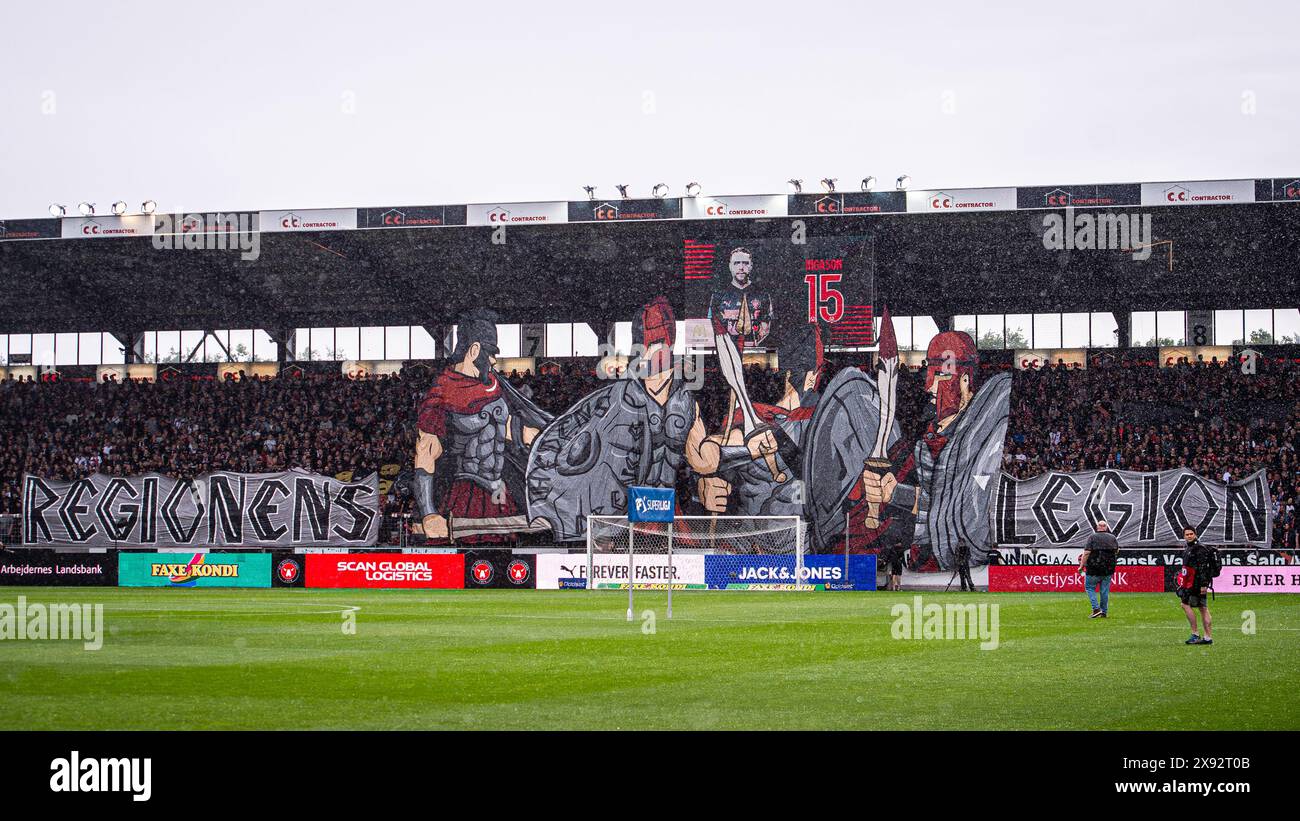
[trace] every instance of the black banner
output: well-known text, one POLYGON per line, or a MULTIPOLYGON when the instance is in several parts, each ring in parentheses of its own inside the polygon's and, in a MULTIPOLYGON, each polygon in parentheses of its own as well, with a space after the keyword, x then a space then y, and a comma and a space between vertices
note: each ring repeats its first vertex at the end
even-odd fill
POLYGON ((1023 209, 1040 208, 1127 206, 1141 206, 1141 186, 1137 184, 1096 184, 1090 185, 1039 186, 1017 188, 1017 207, 1023 209))
POLYGON ((47 550, 27 550, 9 551, 0 551, 0 586, 116 586, 118 582, 118 556, 116 552, 102 553, 59 553, 47 550))
POLYGON ((465 552, 465 574, 464 585, 465 589, 486 588, 536 589, 535 555, 531 554, 512 555, 509 550, 496 550, 471 550, 465 552))
POLYGON ((605 222, 632 221, 654 219, 680 219, 682 214, 681 200, 676 198, 628 199, 613 198, 604 200, 568 201, 568 222, 605 222))
POLYGON ((400 228, 423 227, 462 226, 466 224, 466 206, 402 206, 394 207, 365 208, 360 210, 358 225, 365 228, 400 228))
POLYGON ((880 192, 852 192, 825 194, 804 194, 788 195, 788 216, 820 216, 859 215, 881 213, 906 213, 906 191, 882 191, 880 192))

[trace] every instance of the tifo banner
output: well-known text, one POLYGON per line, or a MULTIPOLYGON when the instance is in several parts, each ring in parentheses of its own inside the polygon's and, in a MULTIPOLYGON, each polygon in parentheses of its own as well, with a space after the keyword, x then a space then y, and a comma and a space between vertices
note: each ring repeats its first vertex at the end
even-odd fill
POLYGON ((767 590, 809 586, 823 590, 876 590, 876 554, 853 554, 847 557, 840 555, 806 555, 800 572, 796 576, 796 561, 794 555, 769 555, 763 556, 705 555, 705 574, 708 588, 715 589, 767 590))
POLYGON ((114 553, 82 554, 60 554, 44 551, 0 552, 0 586, 21 585, 62 586, 112 586, 118 584, 118 555, 114 553))
MULTIPOLYGON (((706 588, 705 555, 673 555, 671 570, 667 554, 638 554, 633 557, 634 584, 637 589, 666 589, 670 581, 674 589, 702 589, 706 588)), ((541 554, 536 557, 537 589, 561 589, 586 587, 587 559, 586 554, 541 554)), ((629 564, 627 554, 597 554, 593 557, 592 586, 599 589, 627 589, 629 564)))
POLYGON ((1207 480, 1187 468, 1153 473, 1113 470, 1066 473, 1049 472, 1023 481, 1003 474, 991 513, 996 544, 1000 547, 1083 547, 1098 520, 1105 520, 1122 547, 1165 546, 1182 542, 1184 527, 1194 527, 1203 543, 1234 544, 1269 548, 1272 530, 1270 496, 1265 472, 1261 470, 1244 479, 1226 484, 1207 480))
POLYGON ((306 586, 313 588, 417 588, 460 589, 464 587, 465 556, 460 554, 422 554, 363 553, 359 554, 306 554, 306 586))
POLYGON ((362 548, 373 544, 379 528, 377 473, 349 483, 296 469, 279 473, 246 474, 229 472, 204 474, 194 479, 180 480, 154 473, 130 477, 111 477, 100 474, 72 481, 54 481, 27 474, 24 479, 22 525, 24 546, 157 547, 247 546, 260 547, 319 545, 362 548))
MULTIPOLYGON (((988 567, 988 588, 990 592, 1083 592, 1084 577, 1074 568, 994 565, 988 567)), ((1150 566, 1119 567, 1113 575, 1111 590, 1121 592, 1165 592, 1165 568, 1150 566)))
POLYGON ((118 560, 118 584, 124 587, 232 587, 259 588, 271 586, 271 555, 266 553, 120 553, 118 560))

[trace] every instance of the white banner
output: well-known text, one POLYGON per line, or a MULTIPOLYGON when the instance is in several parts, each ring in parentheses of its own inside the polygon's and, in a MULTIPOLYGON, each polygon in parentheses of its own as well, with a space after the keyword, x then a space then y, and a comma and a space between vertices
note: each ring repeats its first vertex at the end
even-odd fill
POLYGON ((136 215, 132 216, 104 216, 65 218, 61 220, 61 234, 63 238, 96 238, 142 236, 152 236, 154 232, 154 218, 150 215, 136 215))
POLYGON ((472 226, 520 225, 543 223, 563 223, 568 221, 568 208, 566 202, 527 202, 516 203, 477 204, 467 206, 466 224, 472 226))
POLYGON ((1015 188, 979 188, 967 189, 916 190, 907 192, 907 212, 943 212, 959 210, 1014 210, 1017 206, 1017 194, 1015 188))
POLYGON ((683 199, 683 217, 687 219, 712 219, 782 217, 788 215, 788 197, 780 195, 711 196, 688 197, 683 199))
POLYGON ((180 480, 154 473, 128 477, 112 477, 100 474, 73 481, 48 480, 28 474, 24 478, 22 525, 24 546, 137 547, 198 549, 204 547, 295 547, 305 545, 364 547, 373 545, 379 529, 377 473, 349 483, 297 469, 279 473, 246 474, 227 472, 203 474, 193 479, 180 480))
MULTIPOLYGON (((695 554, 673 555, 670 576, 667 554, 635 554, 633 558, 634 577, 637 588, 657 588, 665 586, 671 578, 674 587, 704 588, 706 584, 705 575, 705 556, 695 554)), ((560 580, 585 580, 587 575, 587 555, 582 553, 566 554, 537 554, 536 561, 537 589, 559 589, 565 586, 560 580)), ((606 553, 593 555, 593 587, 626 589, 628 577, 628 555, 606 553)))
POLYGON ((1164 183, 1143 183, 1141 187, 1141 205, 1194 205, 1224 203, 1255 203, 1255 180, 1225 180, 1164 183))
POLYGON ((301 209, 281 211, 264 211, 259 213, 258 225, 261 232, 281 232, 351 230, 357 228, 357 209, 301 209))
POLYGON ((1071 547, 1085 545, 1097 521, 1104 519, 1122 547, 1170 546, 1182 543, 1184 526, 1194 526, 1201 540, 1211 544, 1233 544, 1269 548, 1272 528, 1270 495, 1265 471, 1261 470, 1242 480, 1225 484, 1202 478, 1187 468, 1158 472, 1104 470, 1069 473, 1051 472, 1021 481, 1003 473, 990 513, 995 540, 998 547, 1071 547))

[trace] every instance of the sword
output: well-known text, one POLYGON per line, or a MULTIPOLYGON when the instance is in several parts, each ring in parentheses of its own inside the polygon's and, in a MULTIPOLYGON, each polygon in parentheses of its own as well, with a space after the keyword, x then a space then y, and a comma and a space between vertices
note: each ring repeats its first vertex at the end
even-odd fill
MULTIPOLYGON (((749 397, 743 377, 743 367, 739 353, 732 339, 719 324, 715 322, 715 345, 719 358, 719 367, 727 383, 735 395, 736 401, 742 413, 742 430, 746 443, 752 436, 759 435, 771 429, 760 421, 749 397)), ((778 483, 784 483, 787 477, 785 473, 777 466, 775 453, 766 453, 763 458, 774 480, 778 483)))
POLYGON ((526 515, 474 518, 454 516, 447 514, 449 536, 453 542, 464 537, 479 535, 505 535, 521 533, 536 533, 550 530, 549 526, 541 517, 529 522, 526 515))
MULTIPOLYGON (((879 424, 873 449, 865 464, 865 468, 880 476, 888 472, 891 462, 888 455, 888 437, 896 418, 896 392, 899 358, 895 332, 886 306, 882 311, 880 344, 878 352, 878 368, 877 387, 879 414, 879 424)), ((879 526, 881 509, 879 503, 869 502, 865 525, 869 530, 879 526)))

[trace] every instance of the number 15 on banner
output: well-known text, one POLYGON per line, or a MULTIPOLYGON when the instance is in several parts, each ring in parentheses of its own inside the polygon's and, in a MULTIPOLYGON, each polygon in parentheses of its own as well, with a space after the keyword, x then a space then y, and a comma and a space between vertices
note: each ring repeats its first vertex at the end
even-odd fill
POLYGON ((845 301, 840 290, 834 286, 841 281, 842 273, 815 273, 804 276, 808 289, 808 322, 815 322, 818 318, 827 323, 836 323, 844 316, 845 301))

